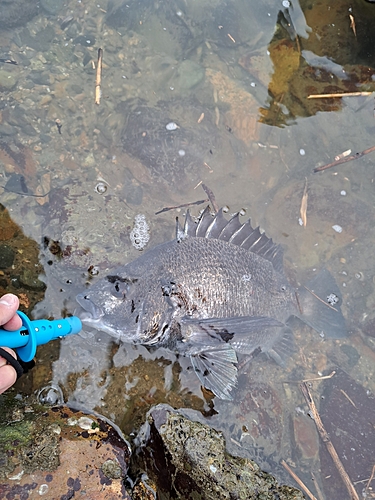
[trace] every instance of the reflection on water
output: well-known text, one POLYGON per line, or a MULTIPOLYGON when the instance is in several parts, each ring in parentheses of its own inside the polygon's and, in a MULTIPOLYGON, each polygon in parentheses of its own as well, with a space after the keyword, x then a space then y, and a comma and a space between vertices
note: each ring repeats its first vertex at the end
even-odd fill
MULTIPOLYGON (((0 167, 1 201, 25 233, 41 244, 41 259, 45 270, 46 296, 34 311, 35 316, 58 317, 75 309, 74 295, 96 278, 88 270, 104 270, 139 256, 129 240, 136 214, 143 213, 150 227, 149 247, 173 237, 175 212, 154 216, 159 209, 204 198, 199 182, 209 184, 220 204, 228 204, 232 211, 243 208, 277 242, 283 244, 288 277, 297 284, 312 277, 315 270, 326 266, 334 275, 343 293, 343 309, 352 336, 341 341, 324 341, 299 323, 294 327, 297 348, 285 369, 260 356, 244 368, 234 404, 215 400, 202 392, 186 361, 163 352, 114 345, 104 335, 68 338, 61 343, 60 357, 49 374, 50 346, 38 350, 38 376, 30 374, 35 391, 51 380, 61 384, 65 397, 99 409, 131 433, 151 405, 160 401, 201 411, 216 428, 224 429, 230 451, 257 458, 262 465, 287 481, 291 480, 279 464, 284 458, 316 494, 312 474, 329 499, 334 488, 327 484, 322 445, 307 415, 308 408, 298 388, 298 381, 326 375, 339 367, 351 378, 336 384, 345 394, 354 383, 367 395, 366 412, 370 411, 374 389, 374 266, 370 255, 375 236, 371 221, 373 209, 372 155, 316 175, 312 168, 329 162, 345 151, 359 152, 374 145, 373 96, 307 100, 307 95, 374 90, 374 36, 371 27, 375 6, 361 0, 312 3, 204 0, 189 2, 174 0, 158 3, 114 0, 106 2, 41 2, 41 8, 25 17, 25 1, 1 4, 7 15, 1 16, 0 91, 0 167), (101 103, 94 105, 97 48, 104 49, 101 103), (299 225, 301 201, 307 181, 307 227, 299 225)), ((365 487, 373 464, 370 456, 360 470, 348 471, 359 492, 365 487)), ((313 383, 316 404, 330 389, 334 378, 313 383)), ((345 449, 345 464, 355 460, 363 445, 359 442, 353 451, 345 449)), ((348 432, 344 420, 336 432, 336 441, 348 432)), ((353 409, 360 406, 352 394, 353 409)), ((326 418, 335 419, 326 408, 326 418)), ((364 439, 372 439, 367 428, 364 439)))

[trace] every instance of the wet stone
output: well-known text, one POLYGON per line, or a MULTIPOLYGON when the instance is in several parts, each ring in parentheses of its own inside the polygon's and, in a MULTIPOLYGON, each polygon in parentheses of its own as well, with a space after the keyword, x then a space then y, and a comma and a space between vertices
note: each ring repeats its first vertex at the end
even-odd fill
POLYGON ((148 2, 139 3, 134 0, 119 1, 117 0, 109 0, 107 9, 106 22, 110 27, 115 28, 125 27, 128 29, 136 29, 139 25, 139 19, 141 19, 147 7, 148 2), (137 4, 135 8, 134 4, 137 4))
POLYGON ((214 123, 214 117, 211 111, 206 109, 194 99, 171 102, 159 101, 156 106, 148 106, 146 102, 140 99, 130 99, 119 103, 118 112, 126 121, 121 136, 121 141, 125 152, 143 164, 148 169, 153 180, 182 188, 187 181, 191 183, 192 179, 196 179, 201 164, 209 160, 210 151, 216 149, 218 154, 224 147, 225 138, 218 136, 218 130, 214 123), (197 128, 197 118, 203 111, 205 115, 205 121, 197 128), (185 154, 178 154, 183 150, 185 154))
POLYGON ((30 73, 30 77, 33 82, 38 85, 51 85, 51 76, 49 73, 42 71, 33 71, 31 72, 30 73))
POLYGON ((64 0, 41 0, 40 3, 42 8, 49 14, 53 15, 58 13, 61 9, 64 3, 64 0))
POLYGON ((10 268, 13 264, 15 257, 15 253, 13 249, 8 245, 0 245, 0 269, 5 269, 10 268))
POLYGON ((29 498, 31 489, 46 498, 67 499, 84 494, 88 498, 100 498, 107 499, 116 498, 131 499, 125 490, 122 478, 126 476, 130 455, 130 447, 119 430, 109 422, 95 415, 87 415, 82 412, 63 406, 42 406, 32 397, 17 401, 9 390, 3 398, 0 408, 0 418, 9 424, 0 428, 0 475, 0 498, 29 498), (112 463, 116 466, 111 479, 106 478, 100 468, 106 463, 112 463), (92 423, 85 438, 82 437, 82 422, 86 423, 89 416, 92 423), (105 483, 105 494, 102 490, 105 483))
POLYGON ((133 456, 141 470, 137 473, 145 472, 150 480, 156 484, 161 497, 171 499, 170 492, 174 490, 179 498, 214 500, 234 498, 251 500, 261 498, 265 500, 288 499, 303 499, 302 493, 292 487, 280 486, 272 476, 262 471, 256 463, 250 460, 229 455, 222 434, 201 423, 192 421, 182 413, 178 412, 168 405, 160 404, 150 410, 146 423, 141 430, 138 437, 139 448, 133 456))
MULTIPOLYGON (((360 385, 341 369, 337 369, 334 377, 326 382, 326 386, 320 406, 320 414, 323 424, 340 459, 357 492, 360 498, 364 487, 363 479, 371 476, 374 459, 375 438, 373 422, 373 416, 375 412, 375 398, 368 390, 360 385)), ((348 494, 344 484, 325 446, 320 446, 320 454, 321 470, 324 471, 323 482, 326 498, 348 498, 348 494)))
POLYGON ((15 76, 7 71, 3 70, 0 70, 0 90, 5 91, 9 91, 13 89, 17 84, 17 80, 15 76))
POLYGON ((23 25, 30 21, 38 12, 38 2, 26 0, 14 0, 10 1, 4 1, 0 2, 0 28, 10 28, 23 25))
POLYGON ((39 280, 37 275, 35 275, 33 271, 28 269, 24 269, 21 273, 19 277, 19 280, 21 284, 27 288, 32 290, 39 291, 45 290, 46 286, 43 282, 39 280))
POLYGON ((5 122, 0 124, 0 135, 3 136, 11 136, 16 134, 16 129, 7 123, 6 124, 5 122))
POLYGON ((86 46, 90 46, 88 47, 94 46, 95 42, 95 37, 92 35, 81 35, 75 38, 73 43, 76 45, 80 44, 81 45, 86 46))

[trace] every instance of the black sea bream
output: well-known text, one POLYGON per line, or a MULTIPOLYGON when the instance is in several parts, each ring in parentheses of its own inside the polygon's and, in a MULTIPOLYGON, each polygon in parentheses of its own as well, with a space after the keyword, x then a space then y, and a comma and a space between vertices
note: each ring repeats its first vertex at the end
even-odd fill
POLYGON ((249 220, 242 224, 238 213, 228 221, 221 210, 213 217, 208 207, 196 223, 187 212, 183 229, 177 221, 176 239, 153 248, 134 261, 117 269, 77 296, 77 302, 86 310, 80 314, 83 322, 124 342, 166 348, 189 357, 197 375, 204 386, 221 399, 230 399, 237 380, 237 354, 252 354, 259 351, 264 352, 282 364, 291 348, 291 332, 288 326, 288 318, 296 316, 323 335, 332 338, 344 337, 346 333, 345 321, 340 309, 341 298, 337 285, 328 271, 323 270, 307 286, 296 290, 288 282, 283 272, 283 250, 257 228, 253 229, 249 220))

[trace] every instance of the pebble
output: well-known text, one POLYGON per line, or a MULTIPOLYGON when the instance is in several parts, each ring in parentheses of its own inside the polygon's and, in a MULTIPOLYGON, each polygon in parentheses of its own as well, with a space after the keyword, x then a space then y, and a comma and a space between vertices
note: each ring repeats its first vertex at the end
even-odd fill
POLYGON ((166 129, 169 131, 173 131, 179 128, 179 126, 174 122, 170 122, 166 125, 166 129))
POLYGON ((300 155, 303 156, 306 154, 305 150, 301 148, 299 151, 300 155))
POLYGON ((332 227, 337 233, 341 233, 343 229, 340 225, 333 225, 332 227))

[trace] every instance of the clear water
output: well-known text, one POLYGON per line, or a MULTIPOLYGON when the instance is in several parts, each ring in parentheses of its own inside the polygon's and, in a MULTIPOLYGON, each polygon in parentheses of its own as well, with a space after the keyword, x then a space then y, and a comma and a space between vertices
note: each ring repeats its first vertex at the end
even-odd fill
MULTIPOLYGON (((374 237, 373 153, 321 173, 313 173, 313 168, 332 162, 338 154, 354 154, 374 146, 374 94, 332 99, 306 99, 309 94, 374 91, 374 36, 371 28, 375 6, 365 2, 275 2, 200 0, 170 2, 86 2, 68 1, 52 12, 44 6, 29 24, 0 31, 1 52, 19 65, 1 63, 2 77, 16 82, 2 91, 0 133, 0 179, 2 185, 22 174, 29 193, 47 197, 24 196, 26 189, 9 184, 0 199, 24 232, 42 245, 40 256, 47 288, 44 300, 35 307, 34 317, 58 317, 75 309, 74 295, 94 279, 93 266, 103 275, 105 270, 136 258, 140 253, 131 244, 130 236, 136 214, 144 214, 151 231, 147 248, 174 237, 174 216, 184 214, 184 208, 154 215, 160 209, 204 199, 202 181, 213 190, 219 205, 228 205, 231 211, 242 209, 285 250, 285 271, 293 283, 304 283, 321 267, 329 268, 340 287, 350 336, 340 341, 325 340, 299 323, 294 324, 296 348, 285 369, 260 356, 244 368, 234 403, 221 402, 202 393, 197 377, 187 369, 189 363, 167 352, 114 344, 104 335, 81 334, 38 351, 36 368, 29 375, 29 390, 38 390, 51 380, 62 388, 65 399, 102 412, 129 433, 137 429, 151 405, 160 402, 199 410, 211 425, 224 431, 231 452, 254 458, 283 481, 294 483, 279 463, 285 459, 315 494, 327 475, 319 459, 319 440, 297 382, 330 373, 341 366, 370 396, 374 391, 374 333, 370 322, 373 317, 375 270, 372 257, 374 237), (100 105, 94 102, 98 47, 103 49, 103 60, 100 105), (301 203, 307 185, 306 226, 301 225, 301 203), (176 131, 175 142, 168 139, 176 131)), ((312 383, 317 405, 331 379, 312 383)), ((358 479, 358 492, 365 488, 373 464, 370 460, 358 479)), ((348 460, 356 461, 356 450, 348 460)))

